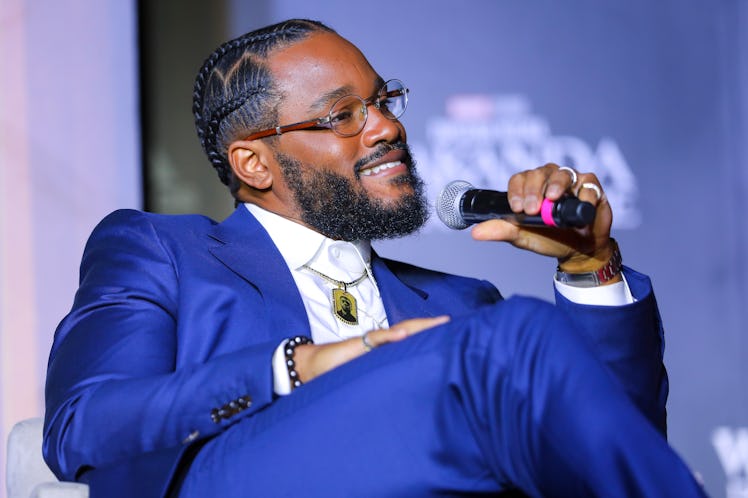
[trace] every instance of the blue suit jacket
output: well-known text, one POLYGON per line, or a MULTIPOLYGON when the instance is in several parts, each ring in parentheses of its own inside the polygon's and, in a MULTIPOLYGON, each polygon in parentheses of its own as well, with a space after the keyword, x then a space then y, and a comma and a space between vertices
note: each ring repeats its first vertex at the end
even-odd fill
MULTIPOLYGON (((156 215, 133 211, 117 211, 106 218, 93 232, 82 259, 80 285, 72 309, 59 326, 50 355, 46 391, 46 415, 43 452, 50 467, 61 479, 89 482, 93 496, 163 496, 185 451, 274 402, 270 356, 284 337, 311 334, 304 306, 288 268, 266 232, 242 205, 220 225, 205 217, 156 215)), ((662 361, 662 331, 649 279, 627 269, 627 279, 638 303, 618 308, 579 306, 557 296, 557 301, 588 336, 629 395, 656 425, 664 430, 667 383, 662 361)), ((500 294, 489 282, 448 275, 373 256, 372 264, 390 324, 407 318, 465 313, 501 300, 500 294)))

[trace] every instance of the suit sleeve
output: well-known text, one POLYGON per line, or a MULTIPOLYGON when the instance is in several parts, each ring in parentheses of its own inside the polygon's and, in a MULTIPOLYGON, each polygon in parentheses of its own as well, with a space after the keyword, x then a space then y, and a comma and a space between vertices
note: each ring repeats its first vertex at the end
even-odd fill
MULTIPOLYGON (((271 356, 278 342, 263 343, 211 358, 207 362, 176 368, 177 347, 176 322, 179 274, 170 254, 163 246, 154 228, 141 212, 119 211, 106 218, 93 232, 83 256, 80 285, 71 311, 57 329, 49 361, 46 388, 46 411, 43 450, 47 463, 58 477, 73 481, 86 470, 170 448, 180 449, 193 442, 220 432, 230 425, 272 402, 271 356)), ((188 330, 190 334, 216 333, 218 331, 188 330)))
POLYGON ((668 377, 663 363, 664 341, 663 328, 651 283, 649 278, 628 268, 624 268, 625 277, 636 302, 622 306, 591 306, 571 302, 556 291, 557 305, 566 311, 577 326, 590 340, 598 354, 637 406, 662 433, 666 434, 666 403, 668 392, 668 377))

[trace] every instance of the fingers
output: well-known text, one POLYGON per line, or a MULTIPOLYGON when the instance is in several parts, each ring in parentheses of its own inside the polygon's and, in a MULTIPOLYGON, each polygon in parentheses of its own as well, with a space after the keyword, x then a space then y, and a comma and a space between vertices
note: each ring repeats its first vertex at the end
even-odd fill
MULTIPOLYGON (((567 192, 575 186, 578 182, 580 174, 573 169, 568 167, 558 167, 553 169, 546 185, 545 197, 555 201, 567 192)), ((554 165, 546 165, 549 166, 556 166, 554 165)))
POLYGON ((558 199, 568 192, 574 193, 581 199, 596 205, 605 198, 600 182, 593 173, 580 173, 568 167, 560 167, 555 164, 549 163, 541 167, 515 174, 510 178, 507 191, 510 205, 514 212, 535 215, 539 213, 543 199, 547 198, 554 201, 558 199))
POLYGON ((571 179, 571 184, 574 185, 577 183, 578 179, 578 175, 576 170, 570 167, 565 166, 561 166, 558 168, 558 172, 564 171, 565 172, 569 174, 571 179))
POLYGON ((602 188, 596 178, 592 174, 593 178, 587 179, 580 182, 576 190, 576 196, 581 200, 591 203, 595 205, 602 201, 604 194, 602 188))
POLYGON ((557 165, 549 163, 541 167, 516 174, 510 178, 508 186, 508 198, 513 211, 519 213, 523 212, 530 215, 535 215, 539 213, 542 201, 546 197, 552 200, 556 200, 572 187, 572 181, 576 179, 576 175, 571 175, 568 170, 561 170, 557 165))
POLYGON ((388 329, 379 329, 370 331, 358 338, 353 338, 338 342, 319 345, 309 344, 301 345, 296 348, 294 357, 297 372, 302 381, 307 382, 326 372, 363 354, 385 344, 400 341, 412 335, 449 321, 449 316, 445 315, 439 317, 410 319, 399 323, 388 329))
POLYGON ((361 339, 361 346, 366 352, 387 343, 397 342, 415 334, 449 321, 450 317, 446 315, 430 318, 416 318, 403 321, 387 329, 372 330, 364 334, 361 339))
POLYGON ((405 331, 408 336, 447 322, 451 319, 448 315, 440 315, 442 316, 423 318, 416 318, 402 321, 390 328, 390 330, 405 331))
POLYGON ((534 215, 539 212, 545 188, 546 179, 552 172, 551 168, 546 166, 535 169, 516 174, 511 177, 508 186, 508 197, 510 205, 513 211, 519 213, 523 212, 534 215))
POLYGON ((519 237, 521 232, 519 226, 513 223, 506 221, 497 219, 485 221, 475 225, 471 229, 471 235, 475 240, 484 241, 504 241, 513 242, 519 237))

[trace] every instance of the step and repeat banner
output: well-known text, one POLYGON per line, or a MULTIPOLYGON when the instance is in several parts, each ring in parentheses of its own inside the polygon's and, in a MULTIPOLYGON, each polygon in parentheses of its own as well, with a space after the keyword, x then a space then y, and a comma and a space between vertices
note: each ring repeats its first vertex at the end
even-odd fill
MULTIPOLYGON (((410 89, 409 108, 403 118, 421 172, 433 199, 450 180, 463 179, 478 187, 504 190, 510 174, 551 161, 598 174, 614 209, 614 235, 620 243, 625 263, 652 276, 666 327, 666 364, 670 374, 669 435, 671 442, 704 481, 711 496, 748 497, 748 266, 748 223, 742 213, 748 198, 748 4, 745 0, 676 2, 570 0, 562 2, 521 0, 398 2, 381 11, 346 1, 308 3, 291 0, 267 2, 265 17, 259 23, 247 2, 233 1, 232 29, 235 34, 291 16, 323 20, 359 46, 383 79, 400 78, 410 89)), ((552 300, 553 262, 506 247, 471 241, 468 231, 450 232, 435 218, 420 236, 376 245, 379 251, 389 256, 456 273, 488 278, 505 294, 536 294, 552 300)))

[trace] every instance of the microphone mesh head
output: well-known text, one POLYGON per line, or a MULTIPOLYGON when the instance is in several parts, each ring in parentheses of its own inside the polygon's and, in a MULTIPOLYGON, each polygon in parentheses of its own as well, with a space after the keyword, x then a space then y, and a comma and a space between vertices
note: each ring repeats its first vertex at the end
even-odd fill
POLYGON ((467 191, 473 188, 471 184, 465 181, 459 180, 455 180, 445 186, 437 198, 436 207, 437 215, 442 222, 450 228, 455 229, 465 229, 469 224, 465 222, 461 212, 460 205, 462 198, 467 191))

